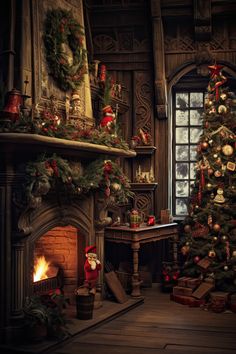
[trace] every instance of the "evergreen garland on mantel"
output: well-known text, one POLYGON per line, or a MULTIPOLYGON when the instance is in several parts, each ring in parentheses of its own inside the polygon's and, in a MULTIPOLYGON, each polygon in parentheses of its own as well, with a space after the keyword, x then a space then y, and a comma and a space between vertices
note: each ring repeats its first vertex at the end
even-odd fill
POLYGON ((129 181, 122 171, 119 165, 113 161, 100 159, 93 161, 83 170, 79 162, 70 162, 54 154, 50 157, 40 156, 36 162, 29 162, 26 167, 26 195, 29 206, 35 208, 41 204, 42 196, 47 194, 50 190, 56 186, 65 191, 74 195, 79 195, 83 193, 87 193, 92 190, 99 190, 103 192, 105 197, 112 197, 116 203, 126 203, 133 194, 130 190, 130 186, 129 181))

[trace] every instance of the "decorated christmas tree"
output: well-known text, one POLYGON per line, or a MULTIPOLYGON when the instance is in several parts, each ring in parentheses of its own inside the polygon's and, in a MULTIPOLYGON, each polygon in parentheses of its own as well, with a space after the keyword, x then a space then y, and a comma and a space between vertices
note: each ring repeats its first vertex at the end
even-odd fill
POLYGON ((199 277, 203 280, 207 278, 215 284, 215 289, 223 291, 236 291, 236 115, 235 111, 236 101, 234 93, 228 89, 226 77, 222 74, 223 66, 216 65, 209 66, 210 72, 210 79, 205 100, 205 109, 202 117, 203 123, 203 129, 197 149, 196 178, 192 190, 189 203, 189 215, 185 218, 181 235, 181 251, 185 261, 183 269, 185 275, 193 277, 199 277))

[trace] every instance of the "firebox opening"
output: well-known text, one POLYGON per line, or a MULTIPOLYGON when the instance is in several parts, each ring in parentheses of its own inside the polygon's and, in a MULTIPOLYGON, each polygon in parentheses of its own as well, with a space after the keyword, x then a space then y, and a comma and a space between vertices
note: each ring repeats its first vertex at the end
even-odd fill
POLYGON ((75 289, 79 286, 83 284, 84 276, 83 268, 84 260, 83 252, 84 248, 84 241, 78 229, 73 226, 70 225, 61 227, 55 227, 43 235, 35 242, 34 253, 34 292, 39 294, 46 293, 52 290, 59 288, 69 300, 71 304, 75 304, 75 289), (36 275, 36 269, 38 273, 36 275))

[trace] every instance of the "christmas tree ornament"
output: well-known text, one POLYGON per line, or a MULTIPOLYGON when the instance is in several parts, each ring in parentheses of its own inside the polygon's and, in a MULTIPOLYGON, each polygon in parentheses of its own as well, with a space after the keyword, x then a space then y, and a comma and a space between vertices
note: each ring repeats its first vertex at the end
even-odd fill
POLYGON ((218 158, 218 154, 213 154, 213 156, 216 160, 218 158))
POLYGON ((223 191, 224 192, 222 188, 218 188, 217 190, 217 194, 214 199, 214 202, 218 204, 222 204, 225 203, 225 199, 223 195, 223 191))
POLYGON ((211 228, 212 226, 212 221, 213 223, 212 216, 213 215, 208 215, 207 223, 211 228))
POLYGON ((218 170, 214 172, 214 176, 217 177, 221 177, 222 173, 218 170))
POLYGON ((224 242, 228 240, 228 236, 227 235, 223 235, 221 238, 223 242, 224 240, 224 242))
POLYGON ((213 241, 216 242, 218 241, 218 237, 217 236, 213 236, 213 241))
POLYGON ((219 232, 221 228, 221 226, 220 225, 216 223, 216 224, 213 225, 213 229, 215 232, 219 232))
POLYGON ((231 156, 233 154, 234 150, 232 146, 228 144, 224 145, 222 148, 222 152, 223 152, 225 156, 231 156))
POLYGON ((209 168, 208 170, 208 174, 209 176, 213 174, 214 172, 212 168, 209 168))
POLYGON ((229 171, 235 171, 236 167, 236 164, 234 162, 228 161, 226 167, 229 171))
POLYGON ((235 249, 232 253, 232 257, 236 257, 236 251, 235 249))
POLYGON ((188 254, 190 249, 190 247, 186 245, 185 245, 181 248, 181 252, 184 256, 188 254))
POLYGON ((222 93, 220 96, 221 100, 225 101, 227 98, 227 94, 226 93, 222 93))
POLYGON ((204 151, 205 150, 207 149, 209 145, 207 141, 205 141, 201 143, 201 147, 204 151))
POLYGON ((226 270, 227 272, 229 268, 226 264, 224 267, 225 272, 226 270))
POLYGON ((194 258, 194 262, 197 263, 200 261, 200 257, 199 256, 195 256, 194 258))
POLYGON ((218 108, 218 113, 223 114, 227 112, 227 107, 223 105, 220 105, 218 108))
POLYGON ((207 189, 210 190, 212 189, 212 184, 211 183, 207 183, 206 186, 207 189))
POLYGON ((216 256, 216 253, 213 249, 208 252, 208 257, 213 258, 217 257, 216 256))
POLYGON ((213 140, 211 139, 207 142, 211 145, 213 144, 213 140))

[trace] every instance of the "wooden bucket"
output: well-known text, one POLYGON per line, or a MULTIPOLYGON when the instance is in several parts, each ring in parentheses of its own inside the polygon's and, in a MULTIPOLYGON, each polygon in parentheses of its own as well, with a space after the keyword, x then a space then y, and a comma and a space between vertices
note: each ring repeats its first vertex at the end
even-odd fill
POLYGON ((90 294, 86 295, 76 295, 76 302, 77 318, 83 320, 88 320, 93 318, 94 299, 94 295, 93 294, 90 294))

